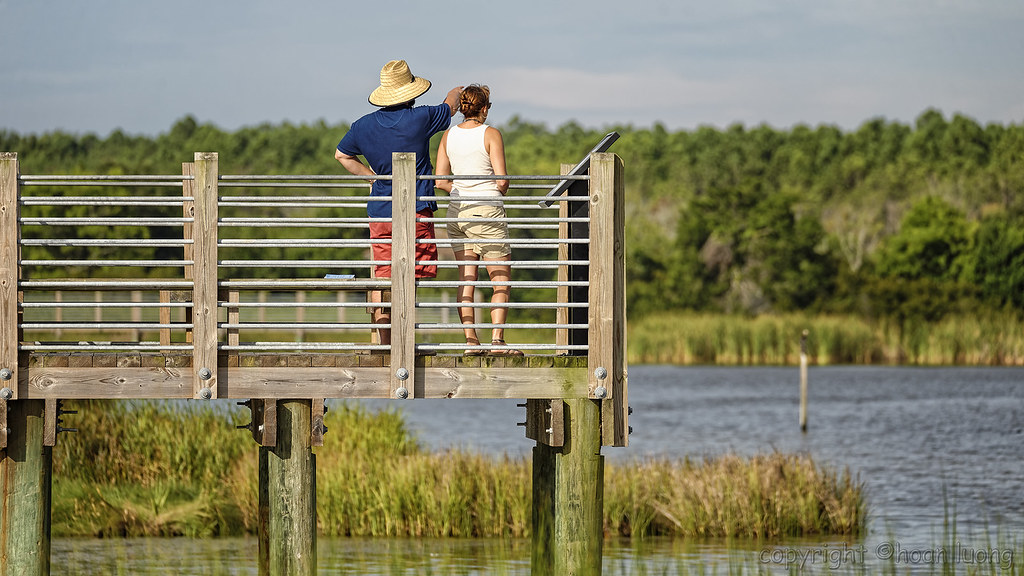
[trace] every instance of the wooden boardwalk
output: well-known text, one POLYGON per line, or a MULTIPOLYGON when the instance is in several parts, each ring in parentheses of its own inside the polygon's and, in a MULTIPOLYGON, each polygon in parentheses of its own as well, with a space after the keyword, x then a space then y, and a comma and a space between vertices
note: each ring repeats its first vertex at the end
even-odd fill
MULTIPOLYGON (((534 573, 600 573, 602 446, 627 446, 629 432, 625 358, 624 195, 621 160, 609 153, 590 154, 587 174, 540 177, 521 177, 523 193, 511 191, 507 202, 514 254, 531 253, 513 263, 511 315, 542 319, 506 324, 506 333, 529 336, 514 343, 526 356, 468 356, 460 325, 432 319, 433 309, 450 304, 428 303, 416 297, 459 287, 459 281, 415 278, 415 157, 395 154, 391 279, 372 279, 365 236, 342 233, 303 239, 314 228, 365 228, 366 183, 350 178, 220 175, 216 153, 197 153, 178 175, 108 177, 21 175, 16 153, 0 153, 0 442, 4 490, 0 574, 48 573, 49 535, 49 447, 56 443, 58 401, 73 399, 245 399, 253 414, 253 438, 260 446, 262 504, 261 573, 315 573, 315 519, 315 465, 305 452, 322 442, 323 400, 335 398, 390 398, 400 402, 424 398, 515 398, 525 400, 527 436, 537 441, 534 462, 534 573), (369 337, 377 326, 364 317, 369 291, 390 291, 390 346, 369 337), (253 320, 250 310, 274 307, 306 310, 315 306, 341 310, 329 320, 253 320), (306 302, 306 291, 357 294, 355 301, 339 296, 336 304, 306 302), (292 306, 255 301, 252 295, 259 290, 290 294, 292 306), (313 507, 281 525, 276 505, 313 507), (294 228, 296 238, 259 237, 260 230, 294 228), (82 309, 113 310, 99 321, 75 318, 82 309), (95 292, 96 304, 71 302, 66 293, 95 292), (310 269, 353 271, 338 279, 303 273, 310 269), (47 489, 26 498, 23 479, 33 478, 47 489), (294 279, 261 278, 266 268, 288 269, 294 279), (117 228, 136 231, 86 237, 81 231, 117 228), (562 180, 565 193, 549 198, 542 193, 562 180), (119 310, 132 310, 129 320, 109 319, 119 310), (251 256, 264 248, 277 259, 251 256), (266 341, 267 335, 286 335, 285 341, 266 341), (161 193, 178 187, 181 195, 161 193)), ((445 261, 443 236, 438 266, 452 268, 461 263, 445 261)), ((476 320, 477 330, 486 335, 493 325, 476 320)), ((473 281, 480 290, 496 284, 473 281)))

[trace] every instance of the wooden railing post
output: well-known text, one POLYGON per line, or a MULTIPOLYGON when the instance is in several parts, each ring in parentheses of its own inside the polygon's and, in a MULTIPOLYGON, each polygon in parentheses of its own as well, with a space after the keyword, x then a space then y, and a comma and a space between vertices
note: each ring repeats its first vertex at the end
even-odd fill
POLYGON ((415 153, 393 153, 392 206, 392 259, 391 276, 392 288, 391 311, 391 398, 406 398, 414 396, 415 370, 415 266, 416 180, 415 153))
POLYGON ((624 191, 623 164, 618 156, 608 153, 592 154, 590 166, 590 272, 589 283, 590 289, 588 326, 589 338, 588 368, 591 397, 602 400, 602 444, 614 446, 626 446, 628 442, 628 418, 626 364, 625 358, 626 338, 624 239, 624 191))
POLYGON ((50 574, 50 533, 52 449, 44 444, 44 400, 18 400, 7 403, 7 425, 10 429, 8 445, 0 451, 0 575, 36 576, 50 574))
POLYGON ((218 153, 195 153, 195 211, 193 227, 194 284, 193 293, 193 397, 206 399, 217 398, 218 364, 218 340, 217 329, 218 307, 217 229, 218 217, 218 153))
POLYGON ((19 170, 17 153, 3 152, 0 156, 0 392, 0 402, 18 398, 19 365, 19 344, 21 340, 19 329, 19 280, 21 275, 20 266, 20 230, 19 219, 20 213, 18 184, 19 170))

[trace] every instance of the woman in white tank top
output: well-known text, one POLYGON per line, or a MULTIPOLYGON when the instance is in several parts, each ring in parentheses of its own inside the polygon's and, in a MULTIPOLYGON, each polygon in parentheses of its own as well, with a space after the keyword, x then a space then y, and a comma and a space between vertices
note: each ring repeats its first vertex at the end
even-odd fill
MULTIPOLYGON (((462 262, 484 261, 491 282, 509 282, 511 251, 502 198, 509 187, 509 180, 456 178, 452 180, 436 180, 436 187, 448 192, 451 198, 446 217, 467 221, 448 223, 447 227, 457 261, 462 262)), ((436 175, 507 176, 502 136, 498 130, 484 123, 491 106, 488 87, 474 84, 462 91, 459 110, 466 117, 463 122, 447 130, 442 137, 437 156, 436 175)), ((464 328, 467 345, 466 355, 522 356, 523 352, 508 347, 502 338, 506 319, 510 288, 506 285, 494 285, 491 301, 492 338, 490 347, 481 347, 476 328, 464 328)), ((460 282, 477 281, 478 269, 477 264, 459 264, 460 282)), ((474 285, 461 285, 458 290, 458 303, 472 303, 474 299, 474 285)), ((474 324, 475 318, 474 309, 468 306, 458 308, 462 324, 474 324)))

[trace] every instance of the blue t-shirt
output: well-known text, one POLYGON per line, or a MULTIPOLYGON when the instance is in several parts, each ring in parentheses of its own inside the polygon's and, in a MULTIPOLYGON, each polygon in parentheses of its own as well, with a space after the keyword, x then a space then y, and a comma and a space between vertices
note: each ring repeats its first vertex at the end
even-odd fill
MULTIPOLYGON (((424 106, 381 109, 366 115, 354 122, 337 147, 340 152, 352 156, 364 156, 369 167, 377 174, 388 175, 393 173, 392 156, 393 152, 411 152, 416 154, 416 175, 429 175, 434 172, 430 160, 429 147, 431 135, 449 128, 451 117, 450 107, 445 103, 435 106, 424 106)), ((369 201, 367 205, 368 216, 372 218, 391 218, 392 210, 391 201, 369 201)), ((372 187, 371 196, 391 196, 392 184, 390 180, 376 180, 372 187)), ((434 196, 434 180, 418 180, 417 185, 417 197, 434 196)), ((427 209, 437 210, 436 202, 417 200, 416 211, 427 209)))

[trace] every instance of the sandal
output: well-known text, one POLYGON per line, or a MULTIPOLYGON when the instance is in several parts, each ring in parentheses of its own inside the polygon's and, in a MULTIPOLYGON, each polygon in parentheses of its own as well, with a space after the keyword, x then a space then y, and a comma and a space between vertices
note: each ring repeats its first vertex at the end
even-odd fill
MULTIPOLYGON (((484 356, 487 354, 486 350, 480 349, 468 349, 464 351, 463 356, 468 357, 484 356)), ((471 342, 467 341, 467 346, 480 346, 479 341, 475 342, 471 342)))
POLYGON ((488 353, 489 356, 496 356, 519 357, 525 356, 523 352, 516 349, 508 348, 504 340, 503 339, 491 340, 491 346, 500 346, 504 348, 490 350, 488 353))

